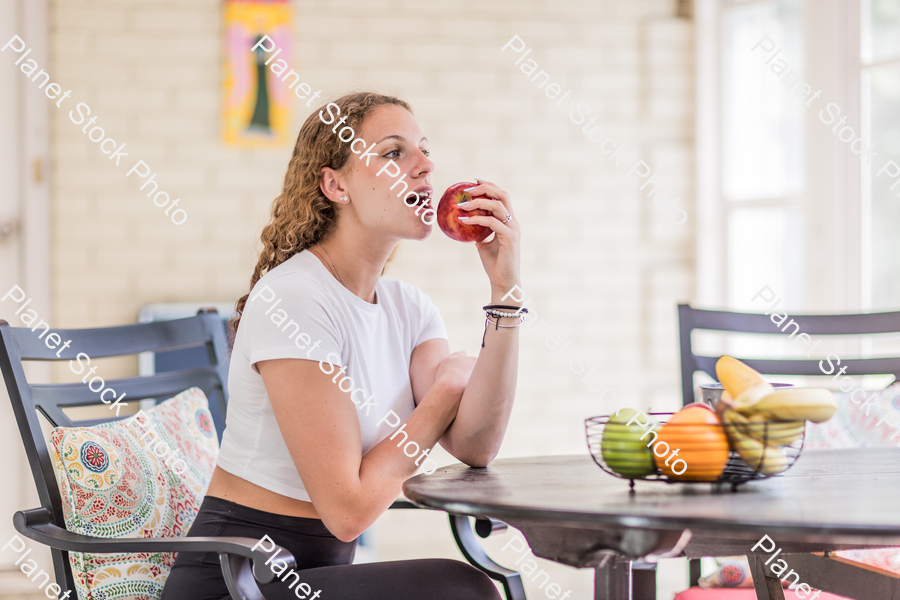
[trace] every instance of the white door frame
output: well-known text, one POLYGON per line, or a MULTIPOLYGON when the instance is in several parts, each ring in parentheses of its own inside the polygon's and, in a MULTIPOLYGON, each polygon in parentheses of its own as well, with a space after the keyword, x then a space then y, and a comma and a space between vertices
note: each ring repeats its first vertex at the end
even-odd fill
MULTIPOLYGON (((0 297, 15 285, 19 285, 33 300, 31 304, 39 314, 52 315, 50 288, 50 260, 49 99, 22 73, 9 49, 0 56, 0 297)), ((0 447, 7 458, 0 469, 0 476, 8 485, 0 496, 0 539, 8 540, 14 532, 11 522, 13 511, 37 506, 38 501, 30 471, 4 385, 0 390, 0 447)), ((32 50, 28 56, 50 71, 48 45, 48 0, 0 0, 0 47, 17 34, 32 50)), ((51 370, 48 364, 30 364, 25 372, 30 379, 50 381, 51 370)), ((21 326, 8 299, 0 308, 0 318, 9 321, 12 326, 21 326)), ((14 569, 14 558, 0 557, 0 569, 14 569)), ((35 547, 39 562, 49 564, 49 553, 35 547)))

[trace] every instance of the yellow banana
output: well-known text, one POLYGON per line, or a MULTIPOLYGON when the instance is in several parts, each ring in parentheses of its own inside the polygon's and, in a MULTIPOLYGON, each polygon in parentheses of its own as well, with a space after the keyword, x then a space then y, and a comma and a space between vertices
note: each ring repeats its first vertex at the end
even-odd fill
POLYGON ((751 436, 745 433, 747 427, 754 426, 746 417, 730 409, 726 414, 726 430, 733 447, 738 453, 743 461, 752 469, 769 476, 777 474, 785 470, 788 465, 788 458, 780 448, 768 446, 751 436))
POLYGON ((759 401, 775 391, 775 388, 769 383, 764 381, 756 384, 744 391, 734 399, 734 407, 740 410, 751 410, 759 401))
POLYGON ((754 415, 763 420, 786 421, 808 420, 817 423, 825 422, 833 416, 837 409, 837 405, 833 395, 829 390, 805 388, 787 388, 772 392, 751 406, 735 406, 739 411, 746 416, 754 415))
POLYGON ((737 400, 746 391, 761 383, 766 383, 765 379, 755 370, 736 359, 730 356, 723 356, 716 362, 716 373, 719 380, 733 399, 737 400))
POLYGON ((746 437, 737 444, 736 449, 743 460, 752 470, 757 470, 763 474, 771 476, 780 473, 786 469, 788 465, 788 460, 784 452, 778 447, 767 446, 755 439, 746 437))
POLYGON ((750 416, 748 426, 744 432, 770 446, 786 446, 791 444, 798 440, 802 437, 805 430, 805 421, 767 422, 764 415, 757 413, 750 416))
POLYGON ((749 418, 732 409, 726 408, 719 417, 725 425, 726 432, 733 446, 739 439, 738 434, 741 434, 745 436, 749 435, 749 431, 751 424, 749 418))

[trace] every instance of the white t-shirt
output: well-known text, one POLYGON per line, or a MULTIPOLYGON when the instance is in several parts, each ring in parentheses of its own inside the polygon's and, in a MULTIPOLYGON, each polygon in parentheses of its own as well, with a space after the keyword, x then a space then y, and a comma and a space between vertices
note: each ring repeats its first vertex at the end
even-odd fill
POLYGON ((392 432, 399 423, 392 417, 380 425, 376 424, 391 410, 404 421, 415 407, 409 374, 410 358, 414 347, 430 339, 448 337, 438 309, 421 290, 397 280, 379 279, 375 287, 376 303, 372 305, 353 294, 332 276, 315 255, 303 250, 264 275, 251 290, 236 336, 228 377, 229 399, 225 429, 217 463, 223 470, 284 496, 310 501, 279 429, 261 376, 254 365, 262 360, 292 358, 320 361, 320 369, 336 373, 346 365, 346 374, 337 377, 334 385, 346 391, 347 402, 356 403, 363 455, 392 432))

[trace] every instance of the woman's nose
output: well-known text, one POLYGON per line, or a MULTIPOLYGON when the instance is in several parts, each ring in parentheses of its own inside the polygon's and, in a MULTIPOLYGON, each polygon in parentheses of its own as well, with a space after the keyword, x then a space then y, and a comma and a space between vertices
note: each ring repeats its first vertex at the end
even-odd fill
POLYGON ((430 174, 434 169, 434 163, 423 153, 420 150, 418 154, 418 159, 415 164, 414 172, 416 177, 421 177, 430 174))

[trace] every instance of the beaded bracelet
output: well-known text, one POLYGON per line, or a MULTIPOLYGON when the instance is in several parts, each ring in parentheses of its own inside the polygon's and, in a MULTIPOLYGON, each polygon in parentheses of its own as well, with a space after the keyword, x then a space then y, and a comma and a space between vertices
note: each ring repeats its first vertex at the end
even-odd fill
POLYGON ((488 305, 483 307, 483 309, 488 316, 503 317, 519 317, 529 312, 527 308, 514 306, 500 305, 488 305), (516 312, 506 312, 506 310, 512 310, 516 312))
MULTIPOLYGON (((495 324, 495 330, 499 328, 516 328, 522 325, 525 321, 525 317, 523 316, 520 317, 518 323, 511 325, 500 325, 498 316, 496 321, 491 321, 489 315, 485 321, 485 328, 482 343, 482 349, 485 345, 486 333, 488 328, 488 324, 492 322, 495 324)), ((515 316, 514 314, 509 316, 515 316)))

